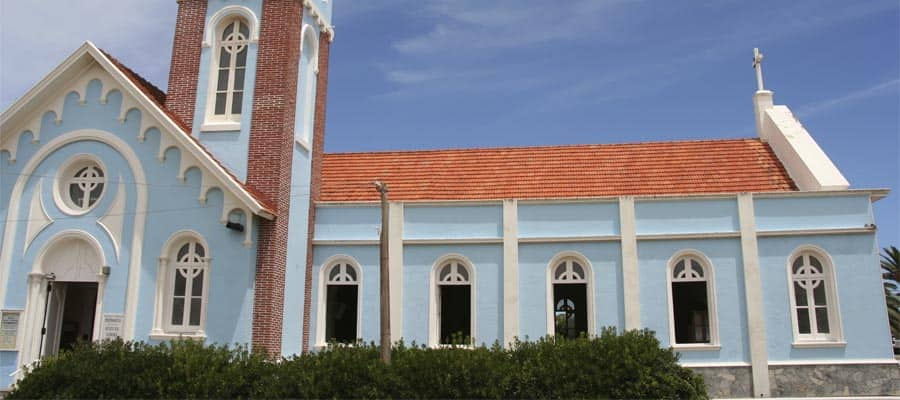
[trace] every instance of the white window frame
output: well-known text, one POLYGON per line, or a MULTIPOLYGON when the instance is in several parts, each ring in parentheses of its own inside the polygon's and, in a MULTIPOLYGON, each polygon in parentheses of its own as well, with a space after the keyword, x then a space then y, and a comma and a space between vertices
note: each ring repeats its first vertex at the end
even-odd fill
MULTIPOLYGON (((226 84, 226 102, 224 115, 216 115, 215 110, 220 58, 222 35, 223 31, 238 20, 248 28, 249 36, 242 41, 247 51, 247 57, 244 67, 244 84, 241 90, 243 103, 248 93, 252 93, 252 88, 247 90, 249 74, 250 54, 250 45, 255 42, 254 35, 258 35, 256 25, 243 12, 233 12, 226 15, 220 15, 207 26, 207 45, 211 48, 210 55, 209 74, 204 121, 200 131, 233 131, 240 130, 242 117, 247 111, 242 105, 241 114, 231 114, 233 95, 233 80, 234 71, 229 68, 229 78, 226 84)), ((232 65, 237 57, 237 52, 230 57, 232 65)))
POLYGON ((301 34, 300 48, 301 50, 300 60, 303 59, 303 51, 308 40, 311 54, 307 56, 308 64, 298 63, 298 86, 296 95, 298 99, 303 98, 303 109, 297 112, 295 118, 301 118, 302 124, 295 124, 295 140, 302 146, 308 150, 311 149, 311 142, 315 125, 315 114, 318 68, 318 37, 313 27, 308 24, 304 24, 301 34), (303 86, 299 86, 302 78, 303 86))
MULTIPOLYGON (((812 245, 802 245, 795 249, 788 257, 786 266, 788 290, 793 337, 793 347, 842 347, 846 345, 843 334, 837 287, 835 276, 834 263, 829 253, 822 248, 812 245), (814 333, 806 334, 800 334, 797 316, 797 307, 795 298, 793 264, 796 258, 811 255, 817 258, 823 268, 822 274, 823 284, 825 285, 827 314, 828 312, 830 333, 823 334, 814 333)), ((818 326, 810 325, 811 332, 815 332, 818 326)), ((810 324, 816 324, 812 314, 810 324)), ((812 296, 811 292, 807 295, 812 296)))
POLYGON ((440 343, 440 317, 439 313, 440 307, 440 286, 447 285, 470 285, 470 329, 471 347, 476 343, 477 313, 476 275, 474 265, 470 260, 461 254, 451 253, 438 258, 432 266, 430 279, 429 324, 429 346, 435 348, 449 346, 440 343), (467 270, 469 277, 468 281, 456 283, 450 282, 439 283, 439 278, 440 270, 446 265, 452 262, 458 263, 456 268, 463 267, 467 270))
POLYGON ((668 309, 669 339, 670 347, 681 351, 702 350, 717 350, 721 348, 718 325, 716 285, 715 274, 713 263, 703 252, 693 249, 686 249, 675 253, 667 262, 666 277, 668 309), (710 343, 676 343, 674 315, 674 303, 672 285, 676 282, 706 282, 710 343), (696 261, 703 271, 703 277, 674 280, 673 275, 676 264, 682 260, 686 261, 685 268, 689 267, 688 260, 696 261))
POLYGON ((77 216, 87 214, 101 203, 110 186, 109 171, 99 158, 91 154, 82 153, 74 155, 64 162, 58 170, 56 177, 56 181, 53 187, 53 194, 54 200, 59 210, 68 215, 77 216), (102 179, 103 187, 100 194, 95 202, 86 207, 78 207, 69 196, 69 185, 73 183, 76 179, 75 175, 78 171, 87 166, 91 166, 100 171, 103 175, 102 179))
POLYGON ((315 347, 319 348, 323 348, 328 345, 325 338, 326 330, 327 294, 327 289, 329 284, 357 285, 357 308, 356 335, 357 339, 361 339, 362 292, 363 288, 362 283, 362 269, 358 261, 349 255, 339 254, 329 258, 319 267, 318 276, 318 286, 316 316, 315 347), (357 277, 355 282, 341 283, 332 283, 328 282, 328 275, 331 269, 339 265, 348 265, 356 270, 357 277))
MULTIPOLYGON (((205 329, 207 320, 209 302, 211 262, 212 258, 210 247, 203 237, 195 231, 189 230, 185 230, 174 233, 163 247, 159 258, 153 328, 149 337, 154 340, 165 340, 181 338, 206 339, 205 329), (177 253, 181 247, 190 242, 195 242, 203 246, 205 255, 203 259, 203 289, 201 299, 201 308, 200 323, 198 327, 182 326, 175 326, 171 324, 172 309, 174 297, 174 285, 177 257, 177 253)), ((189 316, 187 313, 184 317, 188 321, 189 316)), ((186 286, 186 295, 190 292, 186 286)))
POLYGON ((595 322, 596 318, 595 314, 594 275, 592 264, 587 257, 576 251, 564 251, 555 255, 548 264, 546 270, 546 296, 547 334, 551 336, 555 334, 555 320, 554 283, 586 283, 587 297, 586 295, 587 302, 588 336, 595 336, 597 333, 595 322), (579 263, 584 269, 585 276, 583 280, 575 280, 557 281, 553 275, 556 269, 562 262, 574 261, 579 263))

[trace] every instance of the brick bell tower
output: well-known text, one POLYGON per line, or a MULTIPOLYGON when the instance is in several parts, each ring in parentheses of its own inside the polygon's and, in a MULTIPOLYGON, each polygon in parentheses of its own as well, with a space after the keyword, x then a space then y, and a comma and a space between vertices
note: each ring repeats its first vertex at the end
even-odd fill
POLYGON ((283 337, 297 336, 297 352, 303 331, 284 333, 283 324, 293 325, 291 318, 306 320, 307 299, 291 299, 287 319, 285 311, 285 287, 306 293, 303 281, 309 278, 287 273, 288 258, 298 259, 308 271, 315 202, 321 178, 319 174, 323 147, 325 99, 329 46, 334 33, 330 25, 331 2, 327 0, 247 0, 239 2, 216 0, 179 0, 166 107, 237 176, 244 177, 246 185, 261 196, 277 213, 273 220, 257 218, 257 246, 251 343, 255 349, 265 348, 272 356, 282 355, 283 337), (296 290, 288 279, 301 282, 296 290))

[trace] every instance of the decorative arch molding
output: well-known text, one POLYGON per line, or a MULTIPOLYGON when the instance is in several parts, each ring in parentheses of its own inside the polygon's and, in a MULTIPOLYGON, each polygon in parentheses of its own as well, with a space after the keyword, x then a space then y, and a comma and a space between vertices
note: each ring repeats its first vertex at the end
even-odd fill
POLYGON ((363 277, 361 265, 354 257, 344 254, 338 254, 332 256, 325 260, 319 268, 318 275, 317 292, 315 347, 323 347, 327 345, 325 336, 326 324, 327 300, 327 278, 326 273, 333 267, 340 264, 346 264, 352 266, 356 271, 356 284, 358 287, 357 298, 357 338, 361 338, 361 326, 362 284, 363 277))
POLYGON ((231 5, 222 8, 213 14, 209 19, 204 31, 204 39, 202 45, 204 47, 211 47, 215 40, 215 35, 220 24, 224 22, 229 18, 235 16, 240 16, 248 23, 250 31, 250 43, 257 43, 259 39, 259 20, 254 12, 249 8, 245 6, 235 5, 231 5))
POLYGON ((440 347, 440 325, 438 319, 439 295, 438 291, 440 286, 439 275, 441 268, 451 261, 455 261, 465 267, 468 273, 468 285, 470 285, 470 316, 471 322, 470 335, 473 345, 476 341, 477 335, 477 307, 476 270, 472 261, 463 255, 458 253, 448 253, 436 259, 430 271, 429 288, 429 314, 428 318, 429 322, 429 346, 436 347, 440 347))
MULTIPOLYGON (((133 338, 136 313, 141 260, 142 239, 146 222, 146 213, 148 196, 146 176, 139 159, 132 149, 124 140, 109 132, 91 129, 83 129, 62 134, 40 147, 24 166, 11 192, 7 220, 14 220, 19 212, 25 186, 33 172, 51 153, 68 144, 85 140, 101 142, 115 149, 128 163, 135 181, 136 199, 132 245, 130 254, 124 326, 124 339, 128 340, 133 338)), ((6 290, 13 254, 13 240, 4 240, 0 254, 0 288, 6 290)), ((18 223, 9 223, 5 225, 4 238, 15 238, 18 223)))
POLYGON ((169 278, 173 272, 172 265, 174 261, 170 255, 177 251, 176 245, 181 245, 188 241, 196 241, 204 248, 207 270, 212 259, 212 250, 202 234, 194 230, 185 229, 174 232, 163 245, 160 251, 155 292, 153 320, 150 338, 156 340, 166 340, 182 337, 205 338, 205 327, 208 304, 209 281, 211 274, 207 272, 204 277, 203 304, 203 311, 201 315, 201 330, 190 333, 180 332, 176 333, 167 332, 165 319, 169 314, 171 306, 169 299, 171 288, 169 278))
POLYGON ((316 23, 321 31, 326 32, 329 36, 329 41, 334 41, 334 27, 330 25, 323 15, 314 2, 310 0, 303 0, 303 4, 306 10, 308 10, 310 16, 316 23))
POLYGON ((304 24, 301 33, 301 52, 305 45, 306 41, 308 40, 310 44, 311 52, 310 64, 314 66, 313 70, 315 74, 318 74, 319 64, 318 60, 319 54, 319 43, 317 33, 313 27, 308 24, 304 24))
POLYGON ((794 249, 786 259, 786 267, 789 301, 792 325, 793 347, 831 347, 828 345, 845 345, 838 289, 836 279, 835 263, 829 252, 821 247, 811 244, 803 244, 794 249), (814 255, 822 264, 827 303, 827 313, 831 329, 829 334, 823 335, 801 335, 798 328, 796 296, 794 285, 794 275, 792 267, 795 260, 806 255, 814 255))
POLYGON ((587 309, 588 335, 596 335, 596 326, 594 282, 594 274, 593 267, 589 259, 581 253, 577 251, 568 250, 557 253, 548 263, 546 269, 546 295, 547 329, 548 335, 555 335, 555 321, 554 286, 554 278, 553 274, 556 268, 562 263, 567 260, 576 260, 584 269, 587 291, 587 309))
MULTIPOLYGON (((677 252, 668 260, 666 270, 666 277, 668 309, 669 339, 670 347, 675 347, 681 350, 715 350, 720 348, 720 342, 718 324, 716 281, 714 266, 710 258, 701 251, 694 249, 684 249, 677 252), (675 311, 673 297, 673 277, 675 268, 680 260, 697 260, 702 268, 703 277, 700 281, 706 282, 707 294, 707 304, 709 331, 709 343, 685 344, 677 344, 676 339, 674 315, 675 311)), ((684 268, 693 268, 686 264, 684 268)))
POLYGON ((36 255, 34 263, 32 267, 32 274, 45 274, 51 272, 46 270, 45 266, 48 252, 56 247, 60 243, 67 240, 80 240, 88 244, 99 257, 103 265, 108 265, 107 258, 100 242, 92 235, 86 231, 74 229, 69 229, 54 234, 41 248, 36 255))

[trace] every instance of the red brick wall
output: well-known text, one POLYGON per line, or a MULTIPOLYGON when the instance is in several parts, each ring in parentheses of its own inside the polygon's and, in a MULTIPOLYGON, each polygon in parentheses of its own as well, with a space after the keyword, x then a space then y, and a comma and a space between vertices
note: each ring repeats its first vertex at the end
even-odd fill
POLYGON ((258 227, 256 276, 252 332, 254 350, 264 348, 273 356, 281 355, 282 324, 291 186, 291 170, 294 136, 293 130, 296 104, 296 91, 301 34, 302 2, 298 0, 264 0, 262 12, 249 143, 247 184, 266 198, 276 209, 276 218, 271 221, 262 220, 258 227))
POLYGON ((192 126, 196 97, 197 85, 205 19, 207 8, 207 0, 178 0, 179 6, 176 23, 166 100, 165 106, 177 117, 189 127, 192 126))
POLYGON ((302 347, 303 352, 307 352, 309 345, 312 280, 313 256, 313 242, 316 211, 315 204, 320 198, 320 193, 322 177, 322 159, 324 152, 324 141, 329 57, 330 45, 329 34, 322 32, 319 39, 318 71, 314 117, 313 145, 311 163, 310 200, 309 206, 306 269, 305 276, 303 326, 302 347))

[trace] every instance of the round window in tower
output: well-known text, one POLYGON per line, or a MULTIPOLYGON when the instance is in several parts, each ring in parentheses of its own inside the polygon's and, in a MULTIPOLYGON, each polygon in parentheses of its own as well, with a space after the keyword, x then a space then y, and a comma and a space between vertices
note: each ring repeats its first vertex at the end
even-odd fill
POLYGON ((54 192, 54 196, 59 207, 68 214, 77 215, 83 214, 89 211, 98 203, 105 191, 107 185, 105 169, 101 163, 95 157, 88 155, 79 155, 69 160, 60 170, 54 192))

